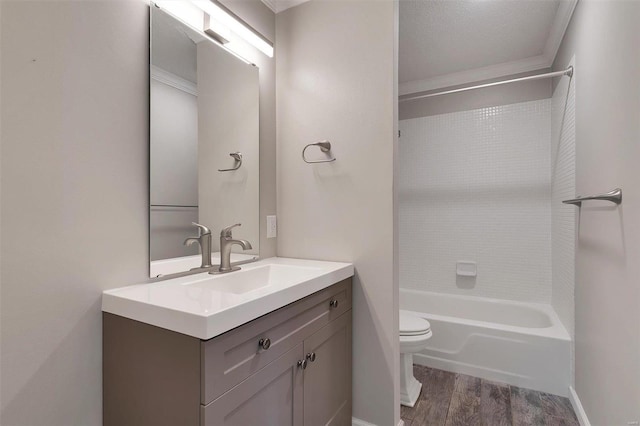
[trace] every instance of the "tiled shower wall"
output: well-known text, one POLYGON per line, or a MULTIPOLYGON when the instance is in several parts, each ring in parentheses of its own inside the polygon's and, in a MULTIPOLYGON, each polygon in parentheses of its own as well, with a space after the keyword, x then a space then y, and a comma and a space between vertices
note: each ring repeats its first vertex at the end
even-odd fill
POLYGON ((400 121, 399 186, 400 287, 404 288, 526 301, 550 303, 552 298, 551 233, 551 121, 552 99, 534 101, 400 121), (456 261, 477 261, 477 278, 456 277, 456 261))
POLYGON ((575 271, 575 241, 577 208, 575 206, 562 204, 562 200, 573 198, 576 194, 575 171, 575 76, 574 79, 561 78, 555 90, 552 99, 552 117, 551 160, 552 194, 552 304, 563 324, 573 339, 574 333, 574 293, 575 271))

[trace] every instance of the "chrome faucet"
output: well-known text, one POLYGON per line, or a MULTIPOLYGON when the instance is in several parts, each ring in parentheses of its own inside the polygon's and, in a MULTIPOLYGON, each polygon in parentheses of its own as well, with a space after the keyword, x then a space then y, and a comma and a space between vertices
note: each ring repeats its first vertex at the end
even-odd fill
POLYGON ((235 244, 240 245, 245 250, 252 249, 251 243, 243 239, 234 240, 232 236, 232 228, 242 225, 238 223, 221 230, 220 237, 220 265, 218 269, 210 272, 210 274, 220 274, 238 270, 241 268, 239 267, 232 267, 230 258, 231 256, 231 247, 235 244))
MULTIPOLYGON (((211 259, 212 252, 211 245, 211 230, 205 226, 194 222, 191 223, 195 226, 199 228, 199 237, 194 237, 188 238, 184 241, 184 245, 188 246, 196 242, 200 247, 202 259, 200 268, 208 268, 212 266, 211 259)), ((192 270, 196 269, 200 269, 198 268, 192 268, 192 270)))

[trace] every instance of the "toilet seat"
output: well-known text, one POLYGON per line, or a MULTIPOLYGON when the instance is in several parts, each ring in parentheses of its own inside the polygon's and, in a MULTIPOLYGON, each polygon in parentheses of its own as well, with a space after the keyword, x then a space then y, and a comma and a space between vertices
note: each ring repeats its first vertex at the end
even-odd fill
POLYGON ((431 334, 430 323, 425 319, 412 314, 406 311, 401 310, 400 315, 399 328, 400 336, 422 336, 427 334, 431 334))

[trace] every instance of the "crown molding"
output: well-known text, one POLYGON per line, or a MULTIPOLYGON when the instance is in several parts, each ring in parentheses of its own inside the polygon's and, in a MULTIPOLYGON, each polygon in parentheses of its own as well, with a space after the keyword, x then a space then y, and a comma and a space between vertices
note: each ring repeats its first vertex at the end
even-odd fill
POLYGON ((534 71, 551 67, 577 4, 579 0, 561 0, 542 54, 536 56, 514 61, 437 76, 428 79, 405 82, 399 84, 399 96, 407 95, 455 86, 468 84, 516 74, 534 71))
POLYGON ((150 74, 151 78, 157 81, 168 85, 182 91, 196 96, 198 95, 197 86, 196 84, 188 80, 182 78, 176 75, 154 65, 150 65, 150 74))
POLYGON ((261 0, 263 4, 265 4, 269 9, 275 13, 276 13, 276 7, 275 0, 261 0))
POLYGON ((260 0, 265 4, 273 11, 277 14, 285 10, 299 5, 306 2, 311 0, 260 0))

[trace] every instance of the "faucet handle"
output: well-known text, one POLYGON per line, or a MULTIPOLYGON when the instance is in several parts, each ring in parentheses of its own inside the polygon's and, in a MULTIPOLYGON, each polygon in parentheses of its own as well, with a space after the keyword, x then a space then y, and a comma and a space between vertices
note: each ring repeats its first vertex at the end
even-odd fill
POLYGON ((203 225, 194 222, 191 223, 198 228, 200 232, 200 236, 211 234, 211 230, 207 227, 203 225))
POLYGON ((221 231, 220 236, 222 237, 231 238, 232 236, 232 228, 237 227, 242 225, 239 223, 223 228, 221 231))
POLYGON ((186 239, 185 240, 183 244, 186 246, 190 246, 190 245, 195 243, 199 245, 200 245, 200 241, 199 238, 195 238, 191 237, 186 239))

